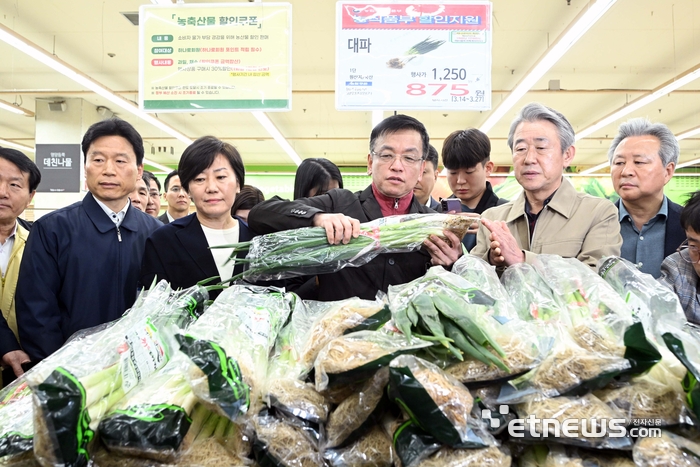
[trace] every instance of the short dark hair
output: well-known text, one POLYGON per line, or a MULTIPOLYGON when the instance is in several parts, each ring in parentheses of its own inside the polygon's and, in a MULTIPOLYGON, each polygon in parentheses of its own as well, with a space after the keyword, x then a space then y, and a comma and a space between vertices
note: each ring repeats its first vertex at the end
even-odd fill
POLYGON ((438 167, 438 153, 436 149, 433 145, 429 145, 429 149, 426 158, 425 158, 427 162, 431 163, 433 166, 435 171, 437 171, 438 167))
POLYGON ((178 171, 182 187, 189 192, 189 183, 198 175, 211 166, 216 158, 219 154, 223 155, 229 162, 234 172, 239 186, 243 186, 244 182, 245 170, 241 157, 237 150, 230 144, 220 140, 212 136, 205 136, 199 138, 187 147, 183 153, 179 162, 178 171))
POLYGON ((311 191, 315 189, 317 195, 327 192, 330 183, 333 179, 338 182, 339 188, 343 188, 343 183, 342 176, 339 169, 334 163, 327 159, 323 158, 310 158, 304 160, 297 169, 295 177, 294 190, 294 199, 308 197, 311 191))
POLYGON ((36 164, 28 157, 20 151, 13 149, 0 147, 0 158, 4 159, 13 164, 18 168, 21 173, 28 174, 29 188, 30 193, 34 192, 37 188, 41 181, 41 174, 36 164))
POLYGON ((136 156, 136 161, 137 165, 142 165, 144 157, 144 150, 142 137, 131 124, 119 118, 114 117, 109 119, 98 122, 89 127, 84 136, 81 144, 85 163, 90 145, 99 138, 107 136, 120 136, 126 139, 131 145, 136 156))
POLYGON ((155 182, 157 186, 159 194, 161 190, 161 185, 159 181, 152 172, 144 170, 143 173, 143 178, 147 185, 150 191, 150 182, 151 180, 155 181, 155 182))
POLYGON ((680 222, 684 230, 692 229, 696 232, 700 233, 700 191, 696 191, 690 195, 685 205, 681 211, 680 218, 680 222))
POLYGON ((244 185, 236 196, 234 203, 231 209, 232 217, 239 210, 246 210, 251 209, 256 205, 266 200, 261 190, 256 187, 249 185, 244 185))
POLYGON ((449 170, 468 169, 474 167, 480 163, 484 166, 490 159, 491 144, 487 135, 479 130, 474 128, 470 128, 463 130, 459 130, 452 133, 444 140, 442 151, 442 155, 443 165, 449 170))
POLYGON ((373 129, 370 136, 370 143, 369 145, 370 153, 374 152, 374 148, 376 141, 379 137, 405 130, 413 130, 418 132, 421 137, 423 145, 421 149, 421 157, 425 158, 429 151, 429 137, 426 128, 421 122, 414 118, 403 114, 399 114, 387 118, 383 120, 377 125, 373 129))
POLYGON ((170 181, 172 177, 177 176, 179 177, 178 171, 176 170, 171 171, 166 177, 164 181, 164 192, 167 192, 168 190, 170 181))

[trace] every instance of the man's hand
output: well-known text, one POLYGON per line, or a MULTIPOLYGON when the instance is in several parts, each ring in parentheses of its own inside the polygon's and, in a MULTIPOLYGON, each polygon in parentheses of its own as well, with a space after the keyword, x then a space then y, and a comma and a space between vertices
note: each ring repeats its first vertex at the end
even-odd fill
POLYGON ((491 241, 490 245, 489 258, 491 264, 498 266, 508 266, 525 261, 525 255, 518 245, 516 240, 511 233, 504 221, 494 221, 482 218, 482 223, 491 233, 489 237, 491 241))
POLYGON ((445 267, 449 267, 463 254, 462 245, 458 237, 453 233, 449 231, 444 231, 443 234, 449 240, 449 244, 435 235, 431 235, 430 238, 424 241, 424 245, 430 254, 431 256, 431 264, 436 266, 440 265, 445 267))
POLYGON ((347 244, 351 238, 358 238, 360 231, 360 222, 356 219, 350 217, 343 214, 323 213, 317 213, 312 220, 315 227, 322 227, 326 230, 328 242, 334 245, 342 243, 347 244))
POLYGON ((20 350, 16 350, 7 353, 2 356, 2 362, 3 366, 8 366, 12 368, 14 373, 15 373, 16 377, 20 377, 24 372, 21 366, 24 363, 30 363, 30 358, 24 351, 20 350))

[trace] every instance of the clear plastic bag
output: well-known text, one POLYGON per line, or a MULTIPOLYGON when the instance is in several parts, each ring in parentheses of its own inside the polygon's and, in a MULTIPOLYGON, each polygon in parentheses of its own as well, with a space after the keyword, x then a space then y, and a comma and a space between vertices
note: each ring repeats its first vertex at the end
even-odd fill
POLYGON ((244 262, 248 265, 248 269, 234 279, 241 278, 252 281, 282 279, 291 277, 332 273, 346 267, 358 267, 366 264, 380 254, 406 252, 417 250, 430 235, 436 235, 444 238, 443 231, 449 230, 462 239, 473 220, 462 216, 443 214, 409 214, 384 217, 361 225, 360 237, 351 239, 348 244, 330 245, 327 240, 326 231, 319 227, 313 227, 287 230, 255 237, 251 242, 238 245, 234 253, 248 248, 248 254, 244 262))
POLYGON ((315 362, 315 381, 317 390, 322 391, 330 386, 342 385, 367 378, 373 374, 381 367, 388 366, 392 359, 401 354, 415 351, 433 344, 417 338, 407 340, 405 336, 396 333, 380 331, 360 331, 336 338, 329 342, 320 352, 315 362))
POLYGON ((498 301, 507 300, 508 294, 506 290, 499 279, 494 266, 489 264, 481 258, 471 255, 465 254, 454 263, 451 269, 451 272, 463 278, 472 284, 477 285, 482 291, 498 301))
POLYGON ((416 467, 469 467, 473 466, 488 467, 510 467, 512 460, 510 455, 506 449, 493 446, 480 449, 456 449, 448 447, 441 448, 438 452, 419 463, 416 467))
MULTIPOLYGON (((562 311, 562 304, 553 295, 552 290, 531 264, 525 263, 517 263, 505 269, 501 276, 501 280, 507 293, 510 302, 516 310, 521 319, 547 323, 552 321, 557 322, 563 322, 566 326, 570 325, 567 312, 562 311)), ((547 330, 546 325, 542 329, 547 330)))
POLYGON ((89 446, 99 421, 122 397, 168 362, 174 351, 175 334, 192 323, 208 298, 207 290, 198 286, 174 293, 166 282, 162 281, 151 289, 142 293, 132 308, 117 321, 79 333, 55 353, 35 367, 28 377, 34 396, 34 431, 35 453, 43 465, 82 465, 87 461, 89 446))
POLYGON ((32 414, 32 394, 25 377, 16 380, 0 391, 0 465, 18 462, 33 457, 33 438, 34 434, 32 414))
POLYGON ((175 358, 161 370, 151 376, 127 395, 99 423, 99 433, 102 441, 112 453, 127 456, 139 456, 162 462, 174 462, 195 420, 193 412, 196 404, 196 399, 183 373, 186 367, 181 359, 175 358))
POLYGON ((483 433, 480 421, 472 418, 473 399, 469 391, 458 381, 444 372, 436 366, 413 355, 403 355, 393 359, 389 367, 390 373, 389 397, 395 401, 400 401, 399 405, 424 429, 442 443, 458 447, 482 447, 492 445, 494 440, 489 434, 483 433))
POLYGON ((290 328, 292 334, 291 341, 294 348, 298 349, 300 365, 304 371, 301 376, 312 369, 319 352, 331 340, 344 334, 348 331, 363 324, 368 320, 373 319, 378 323, 389 321, 390 313, 386 304, 380 300, 364 300, 357 298, 352 298, 346 300, 331 302, 304 301, 305 309, 303 313, 295 313, 292 317, 290 328), (384 315, 383 319, 377 315, 384 315))
MULTIPOLYGON (((425 276, 406 284, 389 287, 388 293, 394 325, 406 335, 413 335, 434 340, 441 344, 426 350, 433 361, 443 360, 447 365, 461 361, 455 368, 465 380, 481 382, 514 376, 534 366, 540 357, 539 340, 532 326, 519 319, 507 300, 495 299, 465 279, 440 267, 432 267, 425 276)), ((497 295, 505 293, 496 289, 497 295)))
POLYGON ((265 388, 269 357, 279 333, 297 300, 295 295, 272 288, 236 285, 224 290, 202 316, 200 320, 189 328, 186 335, 179 336, 180 350, 191 362, 187 375, 194 394, 212 410, 234 421, 248 411, 252 403, 259 401, 265 388))
POLYGON ((700 466, 700 445, 667 431, 663 431, 661 437, 654 437, 640 438, 635 445, 633 451, 633 456, 636 466, 641 467, 696 467, 700 466))
POLYGON ((253 423, 255 431, 255 439, 253 445, 253 451, 258 464, 275 467, 308 467, 323 466, 324 462, 321 454, 316 448, 313 443, 300 429, 274 417, 267 415, 261 415, 254 418, 253 423))
POLYGON ((535 398, 516 407, 519 417, 524 420, 533 419, 539 422, 531 424, 524 423, 522 433, 531 439, 544 440, 552 442, 600 448, 617 449, 628 449, 632 443, 626 432, 624 417, 622 413, 606 404, 592 394, 579 397, 561 397, 542 399, 535 398))
POLYGON ((362 389, 339 404, 337 408, 331 413, 326 426, 326 439, 325 448, 329 449, 341 446, 350 441, 354 441, 359 433, 365 425, 377 408, 384 394, 384 390, 389 381, 389 368, 380 368, 376 374, 363 385, 362 389))
POLYGON ((353 467, 357 466, 374 467, 389 467, 393 466, 394 456, 394 452, 391 439, 380 426, 376 425, 356 441, 350 445, 341 449, 329 450, 324 451, 324 458, 329 462, 332 467, 353 467))
POLYGON ((675 425, 681 423, 692 423, 689 414, 681 381, 674 374, 670 372, 662 361, 654 366, 648 373, 632 379, 628 382, 616 384, 612 387, 602 389, 595 393, 598 398, 621 411, 626 419, 632 424, 652 422, 654 426, 675 425))

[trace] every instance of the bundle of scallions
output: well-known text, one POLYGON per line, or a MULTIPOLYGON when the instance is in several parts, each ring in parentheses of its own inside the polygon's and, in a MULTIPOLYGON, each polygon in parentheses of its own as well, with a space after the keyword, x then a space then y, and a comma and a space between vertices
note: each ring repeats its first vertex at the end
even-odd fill
POLYGON ((444 231, 451 231, 461 240, 473 222, 474 218, 448 214, 409 214, 382 218, 362 224, 360 235, 346 244, 330 245, 327 240, 326 231, 320 227, 311 227, 282 231, 256 237, 251 241, 219 247, 234 249, 230 261, 247 264, 247 270, 233 277, 231 281, 240 279, 253 280, 272 280, 299 276, 332 273, 348 266, 357 267, 364 265, 381 253, 392 253, 407 252, 419 249, 424 241, 432 235, 436 235, 444 239, 444 231), (245 259, 236 258, 236 254, 241 251, 249 251, 245 259))

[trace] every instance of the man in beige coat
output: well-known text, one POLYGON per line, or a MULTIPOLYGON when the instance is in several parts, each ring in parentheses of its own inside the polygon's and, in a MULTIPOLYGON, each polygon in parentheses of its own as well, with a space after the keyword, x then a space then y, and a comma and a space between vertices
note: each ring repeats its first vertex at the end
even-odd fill
POLYGON ((608 200, 576 192, 572 184, 563 177, 564 169, 569 166, 575 156, 575 134, 570 124, 562 114, 541 104, 533 103, 524 107, 511 125, 508 142, 512 151, 515 177, 523 188, 523 193, 513 201, 487 210, 482 214, 482 224, 477 235, 477 244, 471 253, 481 257, 499 268, 522 262, 531 263, 538 254, 554 254, 578 259, 596 270, 598 261, 602 256, 619 255, 622 241, 617 211, 614 205, 608 200))
POLYGON ((41 178, 38 168, 27 156, 16 150, 0 147, 0 328, 0 363, 4 369, 1 383, 6 384, 16 376, 20 376, 23 372, 21 365, 30 360, 26 353, 22 351, 17 340, 17 326, 15 312, 15 294, 20 265, 29 232, 16 219, 31 202, 41 178))

